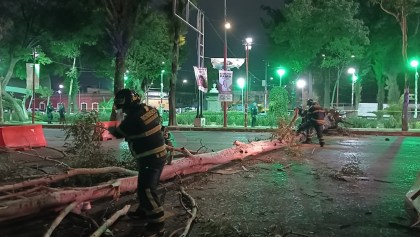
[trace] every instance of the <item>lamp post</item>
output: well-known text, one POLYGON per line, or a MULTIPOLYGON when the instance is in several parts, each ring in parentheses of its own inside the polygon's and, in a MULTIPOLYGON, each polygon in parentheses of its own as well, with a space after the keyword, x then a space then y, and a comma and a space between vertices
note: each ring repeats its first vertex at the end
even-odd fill
POLYGON ((243 78, 238 78, 237 83, 238 85, 241 89, 241 97, 242 105, 242 109, 243 113, 245 111, 244 108, 244 93, 245 79, 243 78))
POLYGON ((33 48, 33 55, 32 53, 33 59, 33 66, 32 89, 32 124, 36 123, 35 122, 35 85, 36 67, 36 59, 38 55, 37 51, 36 53, 36 48, 33 48))
POLYGON ((165 72, 165 70, 161 70, 160 85, 160 90, 161 88, 160 93, 160 114, 162 117, 163 113, 163 75, 165 72))
POLYGON ((300 79, 298 80, 297 81, 297 87, 301 89, 302 99, 302 107, 304 104, 304 88, 306 85, 306 81, 304 79, 300 79))
POLYGON ((61 98, 62 89, 65 87, 61 84, 60 83, 58 92, 60 96, 60 103, 62 103, 62 96, 61 98))
POLYGON ((61 90, 56 91, 59 93, 60 103, 61 104, 62 103, 61 100, 62 102, 61 92, 62 94, 61 90))
POLYGON ((248 99, 249 95, 248 94, 250 89, 249 86, 249 50, 251 50, 252 46, 253 39, 249 37, 247 37, 244 42, 244 44, 246 52, 246 80, 245 85, 246 83, 245 101, 244 119, 245 121, 244 126, 247 127, 247 122, 248 104, 248 99))
POLYGON ((279 85, 281 88, 282 84, 282 77, 285 73, 285 69, 281 68, 277 70, 277 74, 278 73, 280 77, 279 85))
POLYGON ((351 108, 354 109, 354 96, 355 82, 357 79, 357 78, 355 74, 356 71, 355 68, 349 68, 347 72, 352 75, 352 84, 351 101, 351 108))
MULTIPOLYGON (((226 0, 224 0, 224 24, 225 22, 224 29, 224 66, 223 68, 226 72, 227 68, 227 29, 230 29, 231 27, 230 23, 228 22, 227 21, 227 11, 226 0)), ((227 102, 225 101, 223 101, 223 115, 224 113, 223 122, 223 127, 227 127, 227 102)))
POLYGON ((419 78, 418 70, 417 70, 419 62, 416 60, 412 60, 410 64, 411 66, 415 68, 416 72, 415 70, 415 103, 414 118, 417 118, 417 114, 418 110, 417 105, 418 97, 417 99, 418 95, 418 76, 419 78))

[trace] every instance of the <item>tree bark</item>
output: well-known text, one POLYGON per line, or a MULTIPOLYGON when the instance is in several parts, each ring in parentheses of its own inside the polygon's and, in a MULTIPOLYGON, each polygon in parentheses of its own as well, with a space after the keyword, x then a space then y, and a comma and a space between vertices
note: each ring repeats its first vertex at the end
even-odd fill
MULTIPOLYGON (((119 91, 123 89, 124 89, 124 83, 125 63, 125 53, 120 50, 121 51, 117 51, 115 58, 115 66, 114 85, 114 95, 119 91)), ((116 121, 117 119, 116 113, 113 109, 111 113, 110 121, 116 121)))
POLYGON ((25 115, 26 111, 23 111, 21 105, 17 102, 15 98, 14 98, 4 90, 2 92, 2 96, 4 100, 8 101, 13 107, 13 111, 16 112, 17 116, 19 121, 24 121, 28 118, 26 114, 26 118, 25 115))
POLYGON ((168 125, 171 126, 177 126, 176 115, 176 99, 175 95, 176 91, 176 87, 177 73, 179 61, 179 40, 180 32, 179 34, 180 29, 176 27, 174 35, 174 40, 172 52, 171 76, 170 84, 169 97, 169 121, 168 125))
MULTIPOLYGON (((61 209, 73 202, 88 202, 107 197, 119 197, 121 193, 130 192, 136 190, 137 186, 137 175, 125 178, 121 178, 98 186, 57 190, 53 192, 47 191, 43 192, 39 191, 29 194, 25 197, 18 197, 22 199, 10 200, 4 200, 0 202, 0 221, 9 220, 47 210, 56 209, 61 209)), ((196 155, 190 155, 185 158, 173 161, 172 165, 166 165, 159 180, 163 181, 170 179, 179 175, 191 174, 201 172, 205 172, 209 169, 221 164, 227 163, 234 160, 240 160, 250 156, 259 154, 281 148, 287 146, 277 140, 271 141, 258 141, 247 144, 235 141, 234 147, 217 152, 207 153, 196 155)), ((11 190, 10 185, 6 188, 0 187, 0 192, 11 190)), ((21 185, 14 185, 15 189, 24 187, 21 185)), ((91 169, 91 173, 98 173, 95 169, 91 169)), ((33 182, 32 185, 39 185, 39 182, 33 182)), ((108 173, 104 167, 102 172, 108 173)), ((24 185, 26 188, 31 186, 24 185)))

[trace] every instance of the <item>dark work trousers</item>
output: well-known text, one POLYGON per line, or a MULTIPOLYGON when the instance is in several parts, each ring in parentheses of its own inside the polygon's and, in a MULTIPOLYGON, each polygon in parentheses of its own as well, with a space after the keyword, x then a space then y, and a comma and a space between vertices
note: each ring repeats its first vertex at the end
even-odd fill
POLYGON ((256 115, 252 115, 251 126, 251 127, 255 127, 256 125, 256 115))
POLYGON ((324 144, 323 133, 323 125, 320 125, 315 121, 310 120, 304 123, 298 128, 297 133, 299 133, 303 131, 307 131, 311 129, 312 128, 314 128, 316 131, 319 142, 319 143, 322 147, 325 143, 324 144))
POLYGON ((157 155, 152 155, 145 157, 143 157, 137 160, 139 174, 138 177, 138 182, 137 193, 139 201, 139 206, 145 213, 147 217, 147 221, 149 225, 156 226, 164 226, 164 210, 161 204, 157 194, 157 189, 160 177, 164 166, 166 161, 166 150, 164 155, 164 157, 161 153, 158 159, 157 155))

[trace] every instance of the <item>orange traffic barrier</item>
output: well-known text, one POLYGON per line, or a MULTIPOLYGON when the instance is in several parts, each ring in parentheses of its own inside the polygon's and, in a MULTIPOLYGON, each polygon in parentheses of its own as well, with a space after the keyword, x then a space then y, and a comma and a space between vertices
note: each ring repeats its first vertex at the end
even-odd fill
POLYGON ((27 149, 41 147, 46 147, 47 143, 43 132, 42 125, 23 125, 21 126, 8 126, 0 127, 0 147, 16 149, 27 149))
POLYGON ((102 133, 100 139, 101 141, 105 141, 115 139, 115 137, 111 135, 107 129, 110 127, 115 127, 119 125, 120 121, 108 121, 106 122, 97 122, 97 129, 101 129, 102 131, 102 133))

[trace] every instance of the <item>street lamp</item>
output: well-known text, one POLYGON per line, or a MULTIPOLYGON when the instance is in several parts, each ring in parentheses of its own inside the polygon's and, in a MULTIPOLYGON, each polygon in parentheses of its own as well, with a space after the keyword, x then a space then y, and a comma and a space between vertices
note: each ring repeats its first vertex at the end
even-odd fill
POLYGON ((415 105, 414 118, 417 118, 417 109, 418 111, 417 105, 418 97, 417 99, 418 95, 418 79, 419 75, 417 70, 419 63, 417 60, 412 60, 410 63, 411 66, 415 68, 416 72, 415 73, 415 105))
POLYGON ((281 68, 277 70, 278 75, 279 73, 280 79, 280 83, 279 81, 280 88, 282 85, 282 77, 285 73, 285 69, 281 68))
POLYGON ((182 82, 182 87, 189 82, 188 81, 187 79, 183 79, 182 82))
POLYGON ((299 89, 301 89, 302 97, 302 107, 304 104, 304 88, 306 85, 306 81, 303 79, 299 79, 296 84, 299 89))
POLYGON ((59 90, 57 92, 59 93, 60 97, 60 103, 62 103, 62 97, 61 96, 62 90, 64 87, 61 83, 59 86, 59 90))
POLYGON ((242 105, 242 109, 243 113, 245 111, 244 108, 244 93, 245 79, 243 78, 238 78, 237 83, 238 85, 241 89, 241 95, 242 105))
POLYGON ((244 117, 245 121, 244 126, 247 127, 247 122, 248 104, 248 94, 250 89, 249 86, 249 50, 251 50, 252 46, 253 39, 249 37, 247 37, 244 42, 244 44, 246 52, 246 84, 245 103, 244 117))
POLYGON ((347 72, 352 75, 352 84, 351 101, 351 108, 354 109, 354 97, 355 83, 357 79, 357 76, 355 74, 356 71, 355 68, 351 68, 353 67, 349 68, 347 72))
POLYGON ((161 91, 160 92, 160 114, 162 117, 163 113, 163 75, 165 72, 165 70, 161 70, 160 87, 161 91))
POLYGON ((33 66, 32 89, 32 124, 36 123, 35 122, 35 85, 36 67, 36 58, 37 58, 39 54, 36 52, 36 48, 33 48, 33 54, 32 52, 33 62, 33 66))
MULTIPOLYGON (((224 65, 223 70, 227 71, 227 30, 231 28, 231 26, 229 22, 227 20, 227 9, 226 0, 224 0, 224 41, 224 65)), ((223 127, 227 127, 227 102, 225 101, 223 101, 223 115, 224 113, 223 120, 223 127)))

